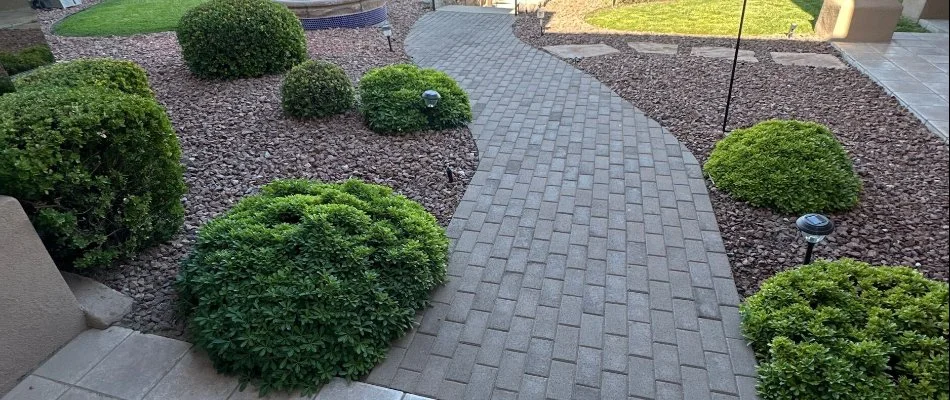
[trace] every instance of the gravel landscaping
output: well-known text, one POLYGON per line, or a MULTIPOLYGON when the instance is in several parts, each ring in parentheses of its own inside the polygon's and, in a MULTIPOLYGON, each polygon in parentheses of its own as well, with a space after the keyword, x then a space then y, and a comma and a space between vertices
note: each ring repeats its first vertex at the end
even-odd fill
MULTIPOLYGON (((237 201, 273 179, 299 177, 336 181, 351 177, 389 186, 422 204, 446 226, 477 163, 477 149, 467 128, 399 136, 382 136, 369 131, 356 111, 321 120, 297 121, 281 115, 279 90, 283 75, 231 81, 201 81, 191 75, 183 63, 174 33, 98 38, 62 37, 50 34, 51 23, 78 9, 47 11, 40 15, 48 40, 58 61, 84 57, 112 57, 136 61, 148 71, 150 83, 169 115, 181 142, 189 190, 185 198, 186 217, 184 230, 169 243, 153 248, 110 270, 91 272, 92 277, 135 298, 135 309, 122 321, 122 325, 137 330, 176 338, 184 336, 184 325, 176 320, 173 284, 180 262, 191 250, 196 231, 204 222, 226 210, 237 201), (446 168, 453 170, 454 182, 448 180, 446 168)), ((306 32, 310 58, 329 60, 341 66, 354 81, 370 68, 410 60, 402 51, 402 41, 414 21, 426 11, 423 4, 413 0, 397 0, 389 3, 389 15, 393 27, 395 52, 391 52, 378 28, 306 32)))
MULTIPOLYGON (((850 155, 864 185, 858 206, 851 211, 830 215, 838 229, 816 248, 816 258, 850 257, 876 264, 913 266, 932 278, 947 281, 950 262, 950 165, 950 153, 946 144, 929 131, 917 118, 863 74, 853 68, 835 69, 779 65, 772 62, 769 52, 808 52, 838 55, 831 45, 821 42, 789 40, 744 40, 741 48, 754 51, 759 63, 739 63, 728 130, 774 118, 813 121, 829 126, 850 155)), ((594 29, 578 19, 591 5, 557 0, 546 7, 553 16, 542 37, 535 14, 520 15, 514 31, 522 40, 536 47, 561 44, 605 43, 619 50, 617 54, 568 61, 594 76, 663 125, 704 163, 716 141, 722 138, 721 125, 732 60, 689 57, 692 46, 733 46, 735 39, 621 34, 594 29), (632 41, 648 41, 679 45, 677 55, 639 54, 626 44, 632 41)), ((761 281, 800 262, 804 252, 803 242, 793 224, 797 215, 782 215, 734 200, 707 182, 739 290, 744 297, 753 294, 761 281)))

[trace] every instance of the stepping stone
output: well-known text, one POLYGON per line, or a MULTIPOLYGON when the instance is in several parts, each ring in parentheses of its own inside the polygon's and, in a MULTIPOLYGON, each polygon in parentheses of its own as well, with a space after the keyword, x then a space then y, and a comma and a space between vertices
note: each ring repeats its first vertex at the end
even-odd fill
POLYGON ((560 58, 580 58, 593 57, 620 52, 616 49, 603 43, 597 44, 564 45, 546 46, 542 48, 560 58))
MULTIPOLYGON (((735 49, 727 47, 693 47, 690 55, 711 58, 723 58, 732 59, 735 54, 735 49)), ((754 52, 750 50, 739 50, 738 61, 753 62, 759 62, 754 56, 754 52)))
POLYGON ((70 273, 62 273, 64 279, 78 301, 85 314, 87 325, 96 329, 105 329, 122 318, 127 313, 131 310, 133 303, 132 298, 91 279, 70 273))
POLYGON ((678 45, 652 42, 628 42, 627 44, 637 52, 642 53, 674 55, 678 53, 678 45))
POLYGON ((848 68, 838 58, 830 54, 808 53, 771 52, 771 57, 774 62, 778 64, 789 65, 808 66, 826 68, 848 68))

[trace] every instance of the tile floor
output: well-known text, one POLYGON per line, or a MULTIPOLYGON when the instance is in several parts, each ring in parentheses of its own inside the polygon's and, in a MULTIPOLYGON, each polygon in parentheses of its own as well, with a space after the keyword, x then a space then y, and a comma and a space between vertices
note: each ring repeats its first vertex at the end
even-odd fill
POLYGON ((895 33, 890 43, 833 43, 843 54, 845 59, 857 68, 871 77, 912 111, 933 131, 946 141, 950 131, 948 97, 948 64, 950 64, 950 33, 910 33, 900 32, 895 33))

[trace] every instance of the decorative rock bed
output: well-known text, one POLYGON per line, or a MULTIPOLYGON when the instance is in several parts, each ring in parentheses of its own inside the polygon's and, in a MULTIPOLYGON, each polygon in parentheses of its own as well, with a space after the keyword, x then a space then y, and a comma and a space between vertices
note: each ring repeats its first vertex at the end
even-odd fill
POLYGON ((386 0, 274 0, 286 6, 298 16, 306 30, 311 30, 335 28, 355 28, 373 25, 383 22, 387 19, 387 13, 386 0))

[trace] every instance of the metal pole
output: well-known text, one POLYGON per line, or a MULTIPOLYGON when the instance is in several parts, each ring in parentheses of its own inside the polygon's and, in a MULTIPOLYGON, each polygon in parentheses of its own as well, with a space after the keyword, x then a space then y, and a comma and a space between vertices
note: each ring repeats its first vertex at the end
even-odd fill
POLYGON ((431 0, 433 1, 431 2, 433 11, 436 10, 436 5, 435 0, 431 0))
POLYGON ((814 243, 808 242, 807 245, 804 263, 806 265, 811 263, 812 261, 812 257, 813 249, 815 245, 814 243))
POLYGON ((740 45, 742 31, 746 9, 747 0, 743 0, 742 10, 741 12, 740 21, 735 50, 734 57, 730 79, 726 105, 722 129, 723 133, 727 132, 727 125, 730 107, 734 81, 740 45))
POLYGON ((391 37, 386 36, 388 37, 387 38, 389 49, 392 53, 394 51, 392 46, 391 37))

